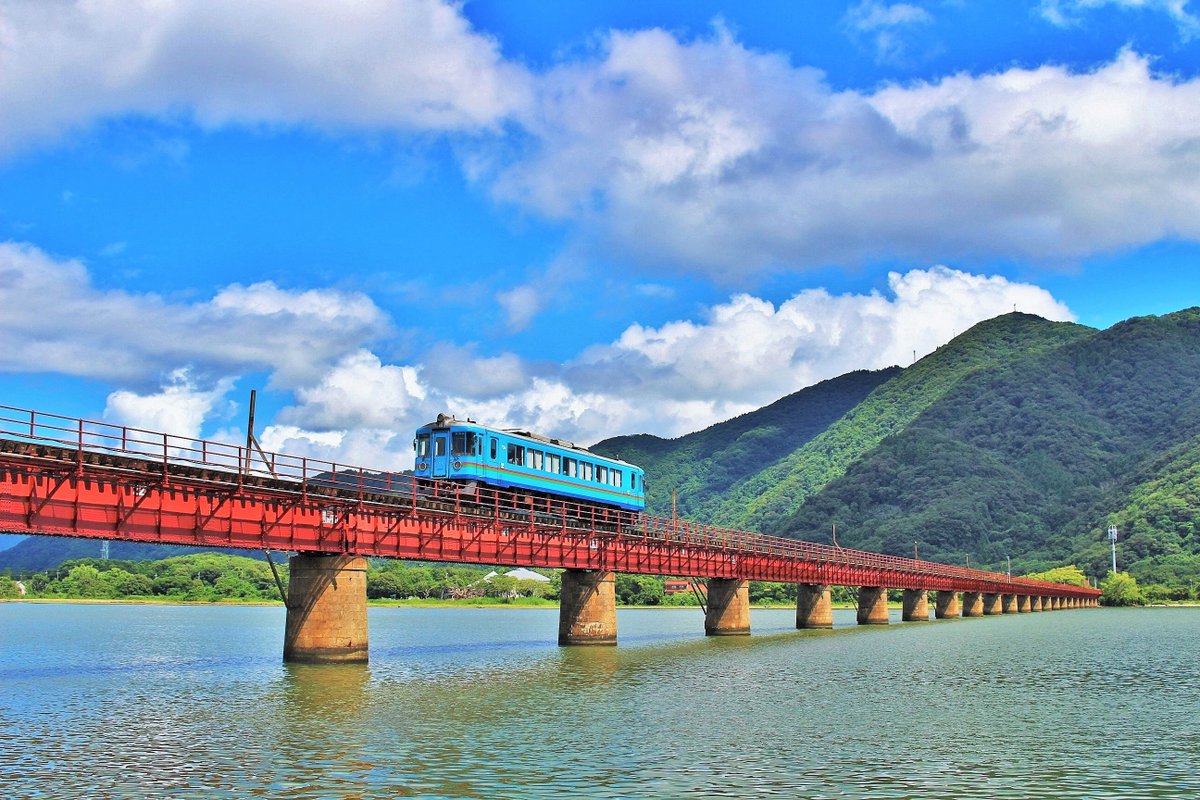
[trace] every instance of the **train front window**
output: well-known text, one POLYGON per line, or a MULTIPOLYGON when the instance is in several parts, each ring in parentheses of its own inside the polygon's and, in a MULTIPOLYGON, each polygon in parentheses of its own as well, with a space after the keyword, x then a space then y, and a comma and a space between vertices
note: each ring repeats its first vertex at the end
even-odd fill
POLYGON ((456 456, 467 455, 471 455, 476 453, 476 434, 472 432, 456 432, 452 434, 451 453, 456 456))
POLYGON ((416 437, 414 444, 417 458, 426 458, 429 456, 430 444, 430 438, 429 434, 421 434, 416 437))
POLYGON ((438 457, 446 455, 446 437, 438 437, 434 439, 434 455, 438 457))
POLYGON ((509 443, 508 448, 507 459, 508 463, 513 465, 522 466, 524 462, 524 449, 522 446, 509 443))

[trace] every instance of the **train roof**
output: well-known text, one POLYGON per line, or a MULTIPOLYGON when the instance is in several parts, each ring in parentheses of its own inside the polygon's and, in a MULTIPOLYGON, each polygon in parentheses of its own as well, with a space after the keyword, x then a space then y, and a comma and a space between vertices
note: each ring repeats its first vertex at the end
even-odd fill
POLYGON ((517 436, 538 442, 550 444, 584 453, 613 462, 639 469, 637 466, 619 459, 594 453, 586 447, 574 443, 567 440, 549 437, 530 431, 516 428, 502 429, 483 425, 472 419, 457 419, 453 415, 439 414, 436 420, 421 427, 438 428, 444 428, 454 425, 471 425, 513 436, 517 436))

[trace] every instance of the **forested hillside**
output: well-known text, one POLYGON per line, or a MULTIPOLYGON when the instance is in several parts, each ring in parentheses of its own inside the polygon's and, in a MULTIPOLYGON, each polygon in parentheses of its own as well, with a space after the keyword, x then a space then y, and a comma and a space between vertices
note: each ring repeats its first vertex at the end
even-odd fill
POLYGON ((644 467, 650 489, 647 502, 650 513, 670 514, 672 489, 677 490, 679 515, 702 520, 713 500, 726 496, 750 478, 793 452, 863 400, 871 391, 900 372, 896 367, 878 371, 856 371, 809 387, 779 400, 763 408, 676 439, 664 439, 646 434, 618 437, 596 444, 591 450, 644 467))
POLYGON ((1109 556, 1103 531, 1111 521, 1122 528, 1122 564, 1144 580, 1161 580, 1195 570, 1200 546, 1193 525, 1200 508, 1200 476, 1196 467, 1200 446, 1200 310, 1192 309, 1159 318, 1135 318, 1104 331, 1076 334, 1056 348, 1025 353, 964 377, 897 435, 883 441, 795 513, 771 526, 774 531, 808 539, 824 539, 835 521, 842 544, 900 554, 910 553, 917 541, 924 557, 1000 568, 1009 555, 1020 571, 1076 560, 1092 575, 1104 575, 1109 556))

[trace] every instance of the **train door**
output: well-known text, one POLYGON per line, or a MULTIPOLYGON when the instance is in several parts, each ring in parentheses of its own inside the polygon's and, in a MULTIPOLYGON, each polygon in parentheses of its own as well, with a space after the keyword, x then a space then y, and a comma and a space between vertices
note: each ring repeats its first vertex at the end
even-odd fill
POLYGON ((433 431, 431 439, 431 466, 431 477, 447 477, 448 471, 450 440, 450 431, 433 431))

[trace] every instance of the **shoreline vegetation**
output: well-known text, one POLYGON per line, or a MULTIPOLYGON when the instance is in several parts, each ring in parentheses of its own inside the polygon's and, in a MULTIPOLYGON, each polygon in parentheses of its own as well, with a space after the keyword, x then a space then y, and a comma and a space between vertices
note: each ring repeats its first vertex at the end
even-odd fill
MULTIPOLYGON (((67 561, 52 570, 0 574, 0 601, 67 602, 99 602, 190 605, 278 605, 283 603, 271 567, 264 560, 219 553, 198 553, 151 561, 122 561, 91 558, 67 561)), ((374 607, 558 607, 562 571, 400 561, 379 559, 370 561, 366 575, 368 603, 374 607)), ((618 573, 614 581, 617 606, 625 608, 696 608, 700 603, 694 582, 685 576, 673 578, 618 573)), ((1107 605, 1192 605, 1196 597, 1147 597, 1127 573, 1109 574, 1101 586, 1107 605)), ((789 583, 750 581, 749 591, 751 607, 783 609, 796 607, 796 585, 789 583)), ((1030 576, 1057 583, 1087 585, 1083 573, 1073 565, 1030 576)), ((857 598, 854 588, 832 587, 834 608, 856 608, 857 598)), ((890 590, 890 607, 899 607, 901 590, 890 590)), ((277 565, 281 582, 287 586, 287 564, 277 565)))

